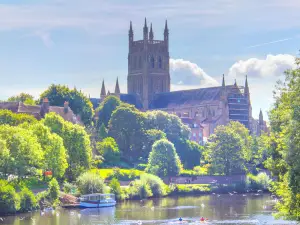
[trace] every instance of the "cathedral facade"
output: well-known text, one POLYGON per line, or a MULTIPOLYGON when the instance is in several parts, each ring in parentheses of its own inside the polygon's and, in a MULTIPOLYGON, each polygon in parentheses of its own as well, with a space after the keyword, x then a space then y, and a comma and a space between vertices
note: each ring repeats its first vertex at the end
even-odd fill
MULTIPOLYGON (((146 19, 143 28, 143 40, 134 40, 134 33, 131 21, 129 31, 129 42, 127 86, 127 94, 122 94, 119 87, 118 78, 117 80, 114 93, 106 93, 104 80, 102 84, 100 101, 104 99, 108 94, 112 94, 117 96, 123 101, 134 105, 141 110, 160 110, 177 115, 184 120, 189 117, 189 121, 193 120, 196 126, 197 123, 203 130, 202 135, 204 142, 218 125, 226 125, 230 120, 237 121, 243 124, 254 134, 260 134, 262 130, 267 131, 266 125, 262 117, 262 113, 260 113, 259 120, 254 120, 252 116, 252 110, 250 98, 250 92, 246 75, 244 86, 239 86, 236 82, 232 85, 226 85, 224 75, 221 86, 180 91, 170 91, 169 54, 169 32, 166 20, 163 35, 163 40, 155 40, 151 23, 149 30, 146 19)), ((91 99, 94 105, 99 103, 99 99, 91 99)))

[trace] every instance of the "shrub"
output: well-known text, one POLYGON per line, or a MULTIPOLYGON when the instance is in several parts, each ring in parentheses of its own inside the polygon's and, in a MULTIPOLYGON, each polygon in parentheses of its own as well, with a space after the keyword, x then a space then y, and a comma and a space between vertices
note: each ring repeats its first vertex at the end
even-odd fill
POLYGON ((7 181, 1 180, 0 181, 0 214, 15 213, 19 208, 20 204, 19 197, 16 192, 13 186, 8 183, 7 181))
POLYGON ((172 143, 165 139, 161 139, 161 140, 155 142, 152 147, 152 150, 149 156, 148 165, 145 171, 156 175, 160 177, 173 176, 177 175, 180 173, 182 166, 179 158, 177 154, 174 146, 172 143))
POLYGON ((23 188, 19 194, 20 198, 20 210, 23 212, 29 211, 37 208, 37 202, 35 197, 33 193, 27 188, 23 188))
POLYGON ((136 167, 137 170, 142 170, 143 172, 146 168, 147 166, 147 164, 138 164, 136 167))
POLYGON ((246 181, 246 187, 249 188, 257 190, 258 189, 264 190, 268 190, 270 186, 272 180, 270 178, 265 172, 261 172, 256 176, 251 174, 247 174, 246 181))
POLYGON ((197 166, 193 168, 193 171, 198 175, 207 175, 208 173, 208 169, 206 164, 205 166, 201 167, 202 166, 197 166))
POLYGON ((120 160, 120 152, 117 144, 115 140, 111 137, 106 137, 108 138, 103 139, 103 141, 97 143, 97 149, 100 154, 104 157, 105 162, 109 163, 110 164, 114 164, 120 160))
POLYGON ((90 171, 93 173, 99 173, 102 178, 105 179, 110 180, 114 178, 116 178, 119 180, 126 181, 130 181, 136 179, 138 179, 142 173, 144 173, 145 172, 139 170, 133 169, 121 169, 116 167, 112 169, 100 169, 98 170, 94 169, 90 171))
POLYGON ((149 184, 145 183, 140 180, 133 180, 129 185, 129 191, 128 195, 130 199, 142 199, 147 198, 152 196, 152 194, 151 189, 149 184))
POLYGON ((207 194, 211 192, 211 185, 207 184, 193 184, 187 185, 177 184, 173 184, 169 187, 170 193, 171 195, 175 194, 180 195, 199 194, 207 194))
POLYGON ((103 179, 98 175, 94 173, 88 172, 86 172, 84 173, 78 177, 76 182, 79 190, 81 194, 101 193, 103 193, 107 192, 107 188, 105 184, 103 179))
POLYGON ((79 193, 78 188, 76 185, 77 184, 73 184, 68 182, 64 182, 63 187, 63 189, 65 193, 70 194, 77 195, 79 193))
POLYGON ((111 193, 114 193, 117 199, 121 199, 122 192, 120 184, 121 183, 117 180, 119 179, 114 178, 110 181, 109 186, 111 190, 111 193))
POLYGON ((60 191, 60 187, 56 179, 54 177, 49 183, 49 187, 47 191, 46 198, 50 202, 52 206, 56 206, 58 203, 60 191))
POLYGON ((150 187, 152 193, 154 197, 158 197, 166 195, 166 186, 162 180, 158 177, 154 175, 150 174, 142 174, 140 180, 141 178, 142 183, 148 184, 150 187))

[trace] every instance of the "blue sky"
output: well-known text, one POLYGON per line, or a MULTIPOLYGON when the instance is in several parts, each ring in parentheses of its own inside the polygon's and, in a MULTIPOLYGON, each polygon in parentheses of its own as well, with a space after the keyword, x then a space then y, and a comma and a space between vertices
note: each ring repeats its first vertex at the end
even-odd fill
POLYGON ((290 68, 295 68, 294 57, 298 55, 298 45, 300 38, 300 1, 294 0, 253 0, 249 1, 239 0, 191 0, 187 1, 177 0, 153 1, 127 0, 91 0, 87 1, 81 0, 54 0, 50 1, 32 0, 0 0, 0 99, 5 99, 22 91, 30 93, 37 97, 50 83, 65 84, 71 87, 75 86, 92 97, 99 97, 102 79, 105 79, 106 84, 112 92, 116 77, 119 77, 122 92, 126 92, 126 87, 129 20, 133 22, 135 40, 140 39, 145 16, 153 25, 155 39, 162 39, 165 19, 168 19, 170 34, 170 45, 172 90, 186 89, 214 85, 219 83, 224 72, 227 84, 232 84, 236 78, 239 85, 244 85, 245 74, 248 74, 254 117, 258 117, 259 108, 263 109, 265 117, 272 102, 272 90, 276 81, 282 77, 283 71, 290 68))

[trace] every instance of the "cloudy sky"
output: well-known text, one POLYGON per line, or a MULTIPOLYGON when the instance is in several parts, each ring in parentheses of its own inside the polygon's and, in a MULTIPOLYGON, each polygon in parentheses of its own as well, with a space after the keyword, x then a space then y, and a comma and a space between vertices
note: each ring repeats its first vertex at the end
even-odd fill
POLYGON ((112 92, 116 77, 119 77, 122 92, 126 92, 126 87, 129 21, 132 20, 136 40, 142 38, 142 29, 145 15, 148 21, 153 23, 155 39, 163 39, 164 20, 167 19, 170 31, 170 45, 172 90, 176 90, 218 85, 224 72, 227 84, 233 84, 235 77, 240 85, 244 85, 245 75, 248 74, 254 117, 258 117, 259 108, 263 109, 265 115, 272 103, 272 90, 276 81, 281 78, 285 69, 294 68, 294 57, 298 55, 300 36, 300 0, 209 0, 163 0, 142 1, 138 0, 94 0, 0 0, 0 100, 23 91, 38 96, 50 83, 65 84, 80 89, 93 97, 99 96, 102 79, 105 79, 106 84, 112 92))

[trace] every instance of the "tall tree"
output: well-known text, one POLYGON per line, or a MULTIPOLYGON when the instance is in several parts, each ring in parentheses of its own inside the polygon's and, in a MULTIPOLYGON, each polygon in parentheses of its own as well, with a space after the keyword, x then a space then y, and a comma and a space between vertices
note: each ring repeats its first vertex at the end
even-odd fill
POLYGON ((29 94, 25 93, 20 93, 19 95, 13 96, 8 98, 8 101, 11 102, 21 102, 28 105, 34 105, 36 104, 33 96, 29 94))
POLYGON ((120 154, 118 146, 114 139, 112 137, 108 137, 97 143, 97 149, 100 154, 104 157, 105 162, 111 165, 116 164, 120 159, 120 154))
POLYGON ((89 136, 85 130, 82 126, 76 125, 66 121, 58 115, 54 113, 47 113, 43 122, 46 126, 50 128, 51 131, 59 135, 63 139, 64 145, 67 150, 68 154, 68 167, 66 173, 69 180, 74 180, 81 172, 90 167, 91 162, 92 150, 90 145, 90 141, 89 136))
POLYGON ((149 156, 148 164, 146 170, 146 172, 148 172, 156 175, 162 177, 171 176, 175 176, 179 174, 181 170, 181 163, 174 146, 172 143, 165 139, 161 139, 163 140, 156 141, 153 145, 152 150, 149 156))
POLYGON ((98 116, 97 127, 100 128, 103 123, 106 127, 107 127, 112 114, 115 109, 123 103, 115 96, 109 96, 104 99, 104 100, 99 106, 96 110, 96 115, 98 116))
POLYGON ((92 122, 93 115, 94 115, 92 103, 90 101, 88 97, 87 97, 82 93, 76 89, 71 90, 67 86, 61 85, 56 85, 52 84, 49 88, 40 95, 40 99, 39 102, 41 103, 42 102, 44 98, 48 98, 50 105, 59 106, 64 106, 65 101, 68 101, 70 107, 75 114, 80 116, 81 119, 85 125, 90 125, 92 122))
POLYGON ((234 173, 238 173, 245 170, 245 166, 246 160, 245 160, 243 148, 245 148, 245 144, 244 141, 239 134, 234 131, 230 125, 226 126, 218 126, 215 130, 214 134, 210 136, 209 142, 205 154, 207 159, 212 165, 212 172, 221 174, 230 175, 234 173))

